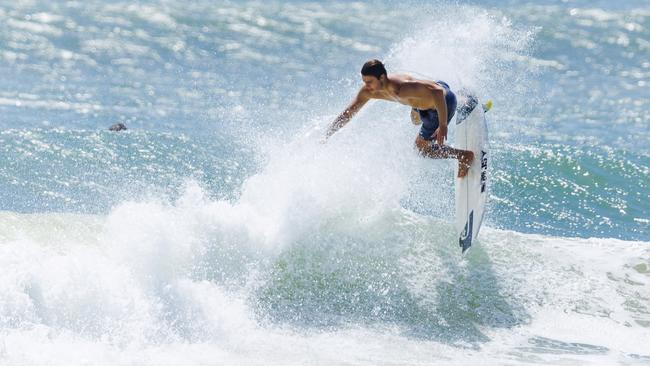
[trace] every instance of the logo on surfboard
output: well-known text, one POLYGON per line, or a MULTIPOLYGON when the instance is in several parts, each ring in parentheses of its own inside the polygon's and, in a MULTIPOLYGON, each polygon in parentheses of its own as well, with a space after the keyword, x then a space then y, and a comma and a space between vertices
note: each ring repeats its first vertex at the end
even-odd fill
POLYGON ((472 242, 473 220, 473 215, 474 211, 471 211, 469 214, 468 220, 465 225, 459 239, 459 245, 462 249, 462 253, 465 253, 471 246, 472 242))

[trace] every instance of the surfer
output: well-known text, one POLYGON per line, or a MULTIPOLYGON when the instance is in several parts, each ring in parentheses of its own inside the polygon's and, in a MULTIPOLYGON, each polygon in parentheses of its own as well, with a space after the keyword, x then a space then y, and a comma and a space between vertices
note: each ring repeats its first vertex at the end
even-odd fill
POLYGON ((348 107, 339 115, 329 127, 325 137, 328 138, 349 122, 354 115, 371 99, 381 99, 400 103, 411 107, 411 119, 414 124, 423 124, 415 141, 415 147, 421 155, 430 158, 456 158, 459 162, 458 177, 465 177, 474 157, 473 151, 455 149, 444 145, 444 141, 447 137, 447 128, 449 120, 453 117, 457 104, 456 97, 450 89, 448 84, 442 81, 432 81, 415 79, 408 75, 394 74, 388 76, 385 67, 381 61, 374 59, 366 62, 361 69, 361 73, 364 84, 348 107))

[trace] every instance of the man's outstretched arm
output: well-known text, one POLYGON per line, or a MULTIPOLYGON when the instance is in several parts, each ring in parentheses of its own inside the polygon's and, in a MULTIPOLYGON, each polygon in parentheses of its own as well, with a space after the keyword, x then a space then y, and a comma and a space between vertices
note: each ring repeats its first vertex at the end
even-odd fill
POLYGON ((365 92, 362 89, 351 103, 332 123, 329 127, 325 138, 327 139, 337 131, 348 123, 352 118, 365 104, 369 99, 365 92))

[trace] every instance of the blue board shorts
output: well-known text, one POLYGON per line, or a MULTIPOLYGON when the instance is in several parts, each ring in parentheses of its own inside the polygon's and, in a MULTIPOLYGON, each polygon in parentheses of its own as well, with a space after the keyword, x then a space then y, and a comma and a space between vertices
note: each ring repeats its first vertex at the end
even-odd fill
MULTIPOLYGON (((430 109, 425 110, 415 109, 419 114, 422 124, 419 134, 422 138, 428 141, 432 140, 435 132, 439 125, 438 114, 436 110, 430 109)), ((457 100, 455 94, 450 89, 448 83, 441 81, 436 81, 436 83, 445 89, 445 98, 447 109, 447 120, 448 124, 452 117, 454 116, 457 105, 457 100)))

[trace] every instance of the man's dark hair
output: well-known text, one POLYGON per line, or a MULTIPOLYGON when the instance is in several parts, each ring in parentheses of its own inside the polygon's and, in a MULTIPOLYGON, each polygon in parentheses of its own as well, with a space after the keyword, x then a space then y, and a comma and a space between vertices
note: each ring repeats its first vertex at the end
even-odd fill
POLYGON ((382 62, 376 59, 373 59, 366 62, 363 66, 360 73, 364 76, 373 76, 379 79, 381 75, 387 75, 387 72, 382 62))

